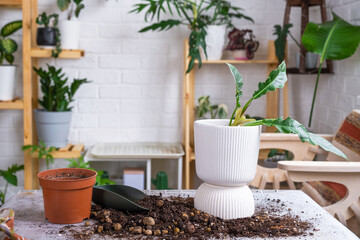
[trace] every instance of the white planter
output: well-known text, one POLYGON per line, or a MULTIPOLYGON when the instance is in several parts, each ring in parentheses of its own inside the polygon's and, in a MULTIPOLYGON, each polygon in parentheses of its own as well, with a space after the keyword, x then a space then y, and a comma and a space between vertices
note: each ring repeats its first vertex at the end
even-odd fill
POLYGON ((257 163, 258 159, 259 149, 261 126, 243 127, 232 127, 228 126, 229 120, 225 119, 208 119, 206 120, 197 120, 194 124, 196 165, 196 171, 199 178, 205 182, 216 185, 225 186, 238 186, 252 181, 255 176, 257 163))
POLYGON ((251 191, 247 185, 243 185, 238 187, 222 187, 203 183, 198 189, 195 196, 194 203, 195 208, 199 209, 212 215, 219 217, 223 219, 233 219, 238 218, 249 217, 253 214, 255 209, 254 204, 253 195, 251 191))
POLYGON ((243 50, 234 50, 232 51, 232 55, 235 60, 248 60, 247 56, 246 55, 246 50, 242 49, 243 50))
POLYGON ((16 66, 10 65, 2 66, 0 66, 0 101, 9 101, 14 99, 15 98, 16 80, 16 66))
POLYGON ((64 20, 59 22, 59 28, 61 36, 60 35, 61 43, 61 48, 64 49, 79 49, 80 29, 80 22, 76 20, 64 20))
POLYGON ((218 217, 228 219, 247 217, 251 216, 254 212, 254 201, 252 193, 246 184, 252 181, 255 176, 257 165, 261 130, 261 126, 243 127, 232 127, 228 126, 229 120, 223 119, 212 119, 208 120, 197 120, 194 124, 196 169, 197 174, 205 183, 200 186, 195 196, 194 204, 196 208, 218 217))
POLYGON ((206 44, 208 60, 219 60, 221 59, 223 54, 223 50, 225 45, 226 25, 209 25, 206 30, 207 32, 206 39, 205 37, 206 44))

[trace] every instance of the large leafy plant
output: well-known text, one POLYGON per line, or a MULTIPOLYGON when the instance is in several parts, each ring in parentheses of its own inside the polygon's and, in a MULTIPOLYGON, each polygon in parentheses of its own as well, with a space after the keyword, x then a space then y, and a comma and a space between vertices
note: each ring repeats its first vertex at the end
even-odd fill
POLYGON ((83 4, 83 0, 57 0, 57 4, 59 9, 63 12, 63 11, 67 11, 67 19, 70 20, 71 20, 72 16, 74 16, 77 18, 79 17, 81 10, 85 8, 85 5, 83 4))
POLYGON ((243 82, 241 74, 238 71, 233 65, 229 64, 228 65, 236 83, 236 106, 230 119, 229 126, 253 126, 264 125, 269 127, 274 126, 282 133, 292 133, 297 134, 302 142, 308 142, 314 145, 318 145, 324 149, 347 159, 345 154, 323 138, 315 134, 308 132, 306 128, 299 122, 289 117, 285 119, 281 117, 276 119, 262 119, 260 120, 250 119, 246 117, 245 113, 252 101, 265 95, 269 92, 274 91, 279 88, 283 88, 287 80, 285 62, 282 62, 277 69, 272 71, 266 81, 258 83, 258 89, 253 94, 250 100, 247 101, 243 107, 242 107, 240 99, 242 95, 242 90, 243 82))
POLYGON ((194 66, 196 58, 199 62, 199 68, 202 64, 200 51, 201 47, 207 57, 205 38, 207 33, 205 28, 209 25, 222 25, 224 24, 233 28, 232 19, 235 18, 239 19, 242 18, 253 21, 250 17, 246 16, 242 13, 242 9, 231 5, 230 1, 220 0, 185 0, 181 1, 177 0, 142 0, 141 3, 135 4, 133 10, 131 11, 136 13, 145 12, 145 22, 157 21, 156 22, 140 30, 140 32, 155 31, 163 31, 168 30, 176 26, 184 25, 189 27, 191 31, 189 38, 189 53, 190 61, 187 69, 187 73, 191 71, 194 66), (172 18, 163 20, 161 17, 162 14, 168 14, 175 18, 172 18))
POLYGON ((38 16, 36 20, 36 23, 41 26, 43 26, 46 28, 50 27, 51 24, 53 26, 51 27, 55 30, 56 36, 56 45, 55 49, 52 50, 52 56, 56 58, 58 57, 62 50, 61 47, 61 40, 60 36, 61 36, 58 26, 58 14, 53 14, 47 15, 46 12, 44 12, 38 16))
POLYGON ((13 165, 7 168, 7 170, 1 170, 0 168, 0 176, 4 178, 6 181, 5 187, 4 191, 0 191, 0 207, 3 203, 4 204, 7 191, 9 183, 10 184, 17 187, 18 183, 18 180, 16 174, 17 172, 22 170, 24 169, 24 165, 20 165, 14 164, 13 165))
POLYGON ((309 120, 309 127, 311 127, 312 118, 318 85, 322 66, 325 60, 329 59, 334 60, 341 60, 349 57, 353 55, 358 47, 360 40, 360 26, 356 26, 352 25, 341 18, 334 13, 333 13, 333 20, 331 21, 320 24, 316 24, 311 22, 308 23, 302 37, 302 42, 305 48, 309 51, 320 55, 321 57, 314 90, 312 103, 309 120))
POLYGON ((76 159, 68 159, 66 160, 70 162, 69 163, 68 167, 72 168, 76 168, 89 169, 97 172, 96 181, 96 185, 111 185, 115 183, 109 179, 109 174, 105 171, 98 171, 90 167, 90 162, 85 162, 84 160, 84 156, 82 156, 76 159))
POLYGON ((18 21, 14 21, 7 24, 1 29, 0 34, 0 65, 2 65, 5 59, 9 64, 13 64, 15 58, 14 58, 13 54, 17 51, 18 47, 17 43, 12 39, 7 37, 9 36, 17 31, 22 28, 22 21, 20 20, 16 20, 18 21))
POLYGON ((74 96, 77 91, 82 84, 88 83, 87 79, 74 79, 70 86, 67 85, 68 79, 62 71, 62 67, 58 69, 51 65, 47 65, 49 70, 45 70, 41 68, 34 68, 34 70, 40 78, 41 88, 43 95, 42 99, 38 100, 40 105, 47 111, 53 111, 57 112, 66 111, 71 111, 72 107, 69 106, 70 103, 74 101, 74 96))

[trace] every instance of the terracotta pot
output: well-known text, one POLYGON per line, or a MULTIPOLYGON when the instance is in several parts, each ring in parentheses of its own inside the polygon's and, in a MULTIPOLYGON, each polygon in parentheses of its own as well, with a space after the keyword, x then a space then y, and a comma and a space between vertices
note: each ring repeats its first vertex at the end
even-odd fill
POLYGON ((70 224, 82 222, 85 219, 90 217, 93 186, 95 184, 97 172, 87 169, 69 168, 65 168, 63 169, 56 169, 44 171, 38 174, 39 181, 42 188, 44 201, 45 216, 50 222, 60 224, 70 224))

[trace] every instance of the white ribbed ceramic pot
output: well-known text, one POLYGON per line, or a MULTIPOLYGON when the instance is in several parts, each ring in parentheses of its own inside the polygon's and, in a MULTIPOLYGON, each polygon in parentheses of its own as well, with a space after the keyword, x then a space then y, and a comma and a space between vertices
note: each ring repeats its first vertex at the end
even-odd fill
POLYGON ((239 186, 251 182, 255 176, 258 158, 261 129, 261 126, 239 127, 228 126, 229 120, 223 119, 210 119, 208 120, 197 120, 194 124, 195 144, 196 170, 198 177, 205 182, 210 184, 222 186, 239 186))
POLYGON ((217 217, 224 219, 231 219, 249 217, 254 214, 254 202, 253 195, 251 191, 247 185, 245 185, 234 187, 224 187, 203 183, 198 189, 195 196, 194 200, 194 204, 195 208, 217 217))

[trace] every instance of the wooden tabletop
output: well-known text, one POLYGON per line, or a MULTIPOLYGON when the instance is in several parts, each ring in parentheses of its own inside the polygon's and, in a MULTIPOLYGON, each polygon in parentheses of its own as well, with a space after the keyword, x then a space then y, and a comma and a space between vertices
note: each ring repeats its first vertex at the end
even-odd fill
MULTIPOLYGON (((290 208, 292 216, 298 215, 301 219, 309 221, 313 224, 313 228, 318 230, 311 232, 315 235, 300 236, 298 239, 314 239, 318 240, 339 239, 348 239, 346 240, 358 239, 356 236, 305 194, 301 191, 285 190, 281 191, 275 190, 253 190, 254 197, 256 206, 262 206, 270 204, 267 199, 274 199, 275 202, 279 201, 284 204, 282 213, 281 211, 277 214, 288 214, 290 208)), ((52 224, 45 220, 42 196, 42 191, 21 191, 3 205, 3 208, 12 208, 15 212, 15 232, 20 235, 29 239, 39 240, 56 239, 71 239, 71 235, 61 234, 58 231, 66 225, 52 224)), ((147 194, 154 194, 158 195, 160 192, 165 196, 194 196, 195 190, 172 190, 170 191, 146 191, 147 194)), ((92 239, 111 239, 94 235, 92 239)), ((279 238, 282 239, 297 239, 293 237, 291 238, 279 238)))

